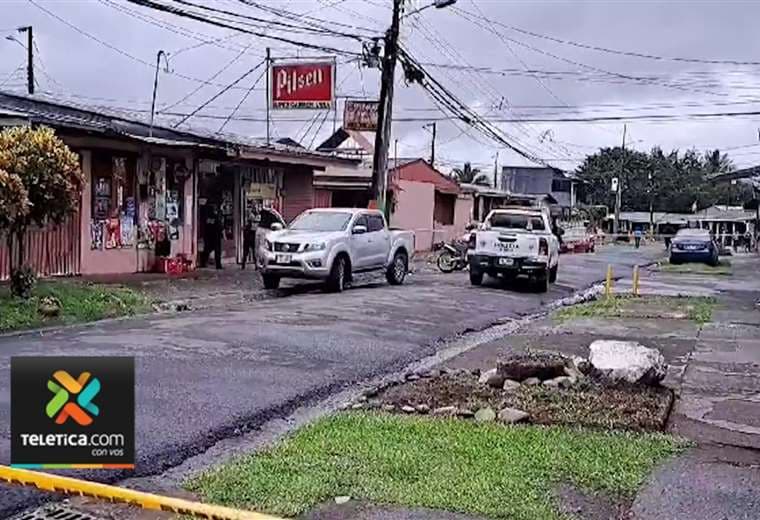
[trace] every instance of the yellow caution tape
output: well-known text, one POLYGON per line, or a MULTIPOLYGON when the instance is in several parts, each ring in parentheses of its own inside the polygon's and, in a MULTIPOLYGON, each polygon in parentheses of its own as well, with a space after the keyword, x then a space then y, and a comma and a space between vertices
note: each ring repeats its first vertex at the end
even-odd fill
POLYGON ((283 520, 279 518, 263 514, 157 495, 109 485, 28 470, 8 467, 0 465, 0 480, 11 484, 25 486, 33 486, 41 490, 72 495, 86 496, 114 503, 122 503, 140 507, 144 509, 163 511, 215 520, 283 520))

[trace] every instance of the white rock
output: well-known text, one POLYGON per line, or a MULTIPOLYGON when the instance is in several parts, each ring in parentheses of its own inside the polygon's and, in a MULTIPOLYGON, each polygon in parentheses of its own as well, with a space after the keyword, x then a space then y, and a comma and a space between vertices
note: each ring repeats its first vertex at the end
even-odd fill
POLYGON ((651 385, 659 383, 667 375, 667 366, 663 355, 656 349, 646 347, 636 342, 628 341, 604 340, 596 340, 589 347, 590 352, 589 359, 593 367, 605 373, 614 380, 623 380, 634 384, 638 383, 651 385))
POLYGON ((528 413, 518 409, 508 407, 501 410, 498 415, 498 421, 507 424, 511 424, 519 422, 525 420, 529 415, 528 413))
POLYGON ((352 499, 351 498, 350 496, 339 496, 334 498, 335 503, 340 505, 348 502, 352 499))
POLYGON ((482 408, 475 413, 474 417, 477 422, 490 422, 496 420, 496 414, 493 409, 489 408, 482 408))
POLYGON ((510 379, 506 379, 503 384, 503 390, 508 391, 513 391, 520 388, 521 384, 518 382, 510 379))
POLYGON ((541 384, 541 380, 539 378, 535 377, 531 377, 522 381, 522 384, 526 386, 532 386, 539 385, 541 384))
POLYGON ((494 388, 502 388, 503 385, 506 378, 506 376, 499 374, 496 368, 484 372, 480 375, 479 380, 479 384, 485 384, 494 388))
POLYGON ((566 376, 561 376, 555 378, 543 381, 543 386, 562 388, 567 388, 571 386, 576 381, 574 378, 566 376))

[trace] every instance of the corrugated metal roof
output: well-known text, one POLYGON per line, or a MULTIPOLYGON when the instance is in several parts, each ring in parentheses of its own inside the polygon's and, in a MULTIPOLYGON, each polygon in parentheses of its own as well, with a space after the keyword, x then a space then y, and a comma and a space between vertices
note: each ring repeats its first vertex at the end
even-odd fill
POLYGON ((74 128, 97 133, 117 135, 140 140, 154 139, 156 144, 169 145, 169 142, 179 143, 183 146, 202 144, 220 148, 234 147, 260 153, 292 157, 299 157, 355 164, 357 160, 348 159, 329 153, 313 151, 298 147, 274 142, 267 144, 264 139, 228 134, 215 134, 205 129, 179 130, 154 125, 152 129, 148 123, 128 118, 121 114, 100 107, 94 108, 72 104, 63 104, 40 95, 30 97, 0 92, 0 110, 12 112, 15 117, 26 117, 34 122, 55 127, 74 128), (148 137, 152 131, 152 137, 148 137))

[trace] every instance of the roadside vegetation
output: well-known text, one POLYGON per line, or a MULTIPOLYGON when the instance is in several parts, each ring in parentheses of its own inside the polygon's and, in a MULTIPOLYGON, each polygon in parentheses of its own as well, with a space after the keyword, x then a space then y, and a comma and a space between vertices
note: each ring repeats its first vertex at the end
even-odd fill
POLYGON ((208 501, 286 516, 295 516, 338 496, 410 507, 424 507, 499 518, 532 520, 562 518, 552 498, 555 487, 566 482, 582 490, 603 493, 622 500, 630 499, 657 463, 687 448, 685 442, 664 434, 638 434, 627 432, 605 432, 565 427, 507 426, 492 424, 480 424, 459 420, 366 413, 343 413, 319 421, 302 429, 268 450, 244 457, 200 476, 189 483, 189 487, 208 501))
POLYGON ((10 296, 9 291, 0 291, 0 332, 46 326, 86 322, 106 318, 132 315, 150 311, 149 300, 142 294, 131 289, 117 286, 91 284, 65 281, 41 282, 35 289, 33 295, 25 299, 10 296))
POLYGON ((732 275, 731 262, 722 258, 717 266, 712 266, 700 263, 692 263, 676 264, 664 263, 658 268, 661 272, 685 274, 716 275, 732 275))
POLYGON ((652 318, 687 319, 700 323, 706 323, 711 321, 713 311, 717 303, 716 299, 709 297, 648 296, 640 297, 617 295, 610 298, 601 297, 593 301, 563 308, 555 312, 554 318, 561 322, 582 318, 652 318))

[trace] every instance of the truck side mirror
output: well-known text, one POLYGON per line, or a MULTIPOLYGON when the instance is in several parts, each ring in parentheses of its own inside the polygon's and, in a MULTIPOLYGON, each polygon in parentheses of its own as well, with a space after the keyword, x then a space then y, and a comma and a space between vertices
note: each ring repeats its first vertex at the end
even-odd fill
POLYGON ((354 235, 363 234, 367 232, 367 227, 363 225, 357 225, 353 227, 352 232, 354 235))

